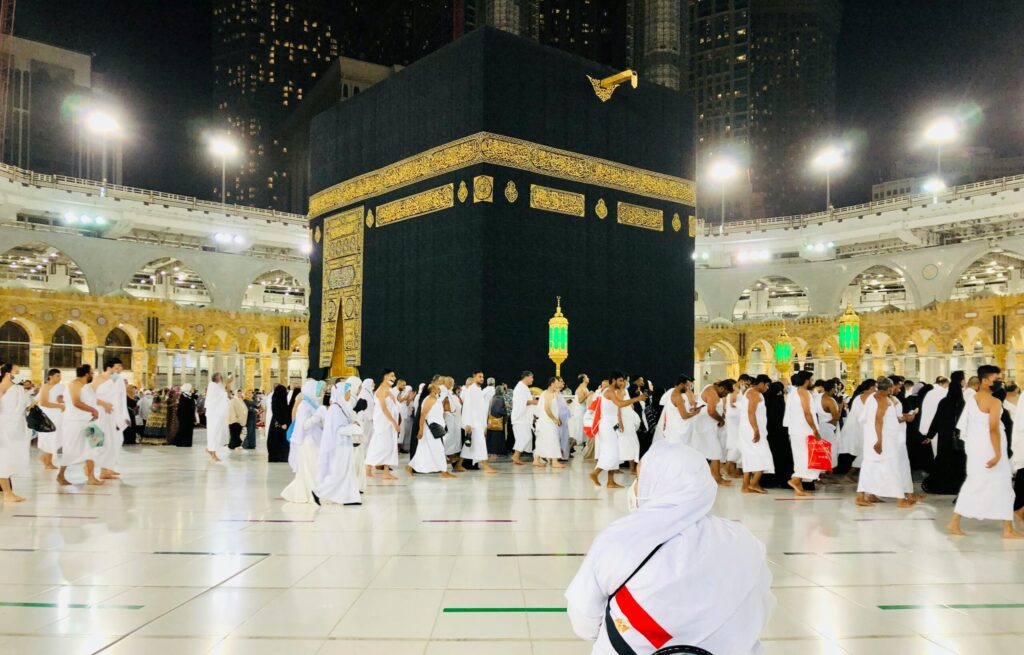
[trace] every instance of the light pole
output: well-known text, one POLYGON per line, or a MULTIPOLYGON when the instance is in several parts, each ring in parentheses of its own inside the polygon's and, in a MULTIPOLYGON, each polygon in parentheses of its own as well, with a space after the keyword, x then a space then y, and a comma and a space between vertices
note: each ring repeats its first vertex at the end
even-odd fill
POLYGON ((926 142, 936 147, 937 157, 937 174, 940 178, 942 174, 941 163, 942 146, 953 142, 958 138, 959 132, 957 123, 954 119, 944 116, 935 119, 925 127, 924 137, 926 142))
POLYGON ((715 182, 719 183, 721 192, 721 220, 719 234, 724 235, 724 226, 726 214, 726 200, 725 191, 727 182, 733 178, 738 172, 738 167, 734 160, 726 157, 720 157, 711 162, 708 170, 710 178, 715 182))
POLYGON ((229 158, 234 158, 238 153, 238 147, 235 142, 224 136, 218 136, 210 140, 210 152, 216 157, 220 158, 222 173, 221 196, 222 205, 226 205, 226 163, 229 158))
POLYGON ((827 145, 812 159, 812 165, 815 169, 820 170, 825 172, 826 182, 826 212, 830 212, 832 208, 830 193, 830 181, 832 171, 841 167, 845 159, 845 154, 843 150, 837 146, 833 145, 827 145))
POLYGON ((107 141, 109 137, 115 135, 120 131, 120 127, 115 118, 108 113, 101 110, 94 110, 87 115, 87 126, 89 130, 99 138, 101 145, 101 151, 102 185, 105 186, 107 182, 107 141))

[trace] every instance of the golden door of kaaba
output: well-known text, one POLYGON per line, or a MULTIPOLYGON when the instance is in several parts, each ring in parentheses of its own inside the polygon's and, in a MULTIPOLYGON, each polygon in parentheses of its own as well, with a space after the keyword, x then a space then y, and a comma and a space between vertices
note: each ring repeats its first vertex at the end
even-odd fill
POLYGON ((359 206, 327 218, 324 222, 324 258, 322 282, 322 303, 323 311, 320 329, 320 367, 329 367, 331 376, 357 375, 361 357, 361 329, 363 266, 363 207, 359 206))

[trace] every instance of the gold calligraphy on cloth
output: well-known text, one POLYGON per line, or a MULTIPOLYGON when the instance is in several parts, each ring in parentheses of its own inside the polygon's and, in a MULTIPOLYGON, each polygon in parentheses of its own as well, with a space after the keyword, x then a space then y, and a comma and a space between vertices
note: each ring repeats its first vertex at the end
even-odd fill
POLYGON ((586 203, 585 196, 582 194, 531 184, 530 189, 530 204, 531 208, 581 217, 585 216, 586 203))
POLYGON ((695 206, 695 187, 692 181, 505 136, 482 132, 440 146, 387 166, 340 183, 313 195, 310 200, 310 216, 314 217, 344 206, 388 193, 414 183, 480 163, 488 163, 586 184, 619 190, 642 196, 695 206))
POLYGON ((379 228, 393 223, 454 207, 454 185, 450 183, 386 203, 377 207, 376 223, 379 228))
POLYGON ((361 364, 361 326, 363 267, 363 207, 359 206, 324 220, 324 251, 321 302, 320 358, 318 366, 326 368, 331 366, 340 327, 342 331, 341 338, 345 366, 355 367, 361 364))
POLYGON ((661 232, 664 230, 664 211, 631 204, 619 201, 617 204, 617 222, 621 224, 644 228, 661 232))

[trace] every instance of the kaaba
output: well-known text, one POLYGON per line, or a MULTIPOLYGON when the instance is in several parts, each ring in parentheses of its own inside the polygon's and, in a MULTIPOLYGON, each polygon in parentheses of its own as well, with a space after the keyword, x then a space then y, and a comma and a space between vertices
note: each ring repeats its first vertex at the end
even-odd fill
POLYGON ((323 377, 361 372, 370 377, 389 367, 411 382, 428 380, 435 372, 461 379, 479 370, 502 381, 515 382, 523 369, 535 370, 540 382, 555 372, 548 358, 548 322, 559 298, 568 323, 568 358, 561 371, 568 379, 585 372, 598 381, 614 368, 667 385, 693 369, 694 125, 691 100, 683 94, 642 80, 615 88, 599 82, 620 72, 497 29, 481 28, 317 116, 312 123, 310 225, 314 248, 311 256, 310 349, 311 375, 323 377))

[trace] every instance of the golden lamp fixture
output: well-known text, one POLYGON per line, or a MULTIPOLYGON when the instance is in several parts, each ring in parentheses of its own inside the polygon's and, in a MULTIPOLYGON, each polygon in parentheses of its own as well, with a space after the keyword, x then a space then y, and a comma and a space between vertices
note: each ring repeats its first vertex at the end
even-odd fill
POLYGON ((631 69, 627 69, 623 71, 602 79, 596 79, 588 75, 587 78, 591 83, 595 93, 602 102, 607 102, 618 87, 628 81, 634 89, 638 86, 638 77, 636 72, 631 69))

